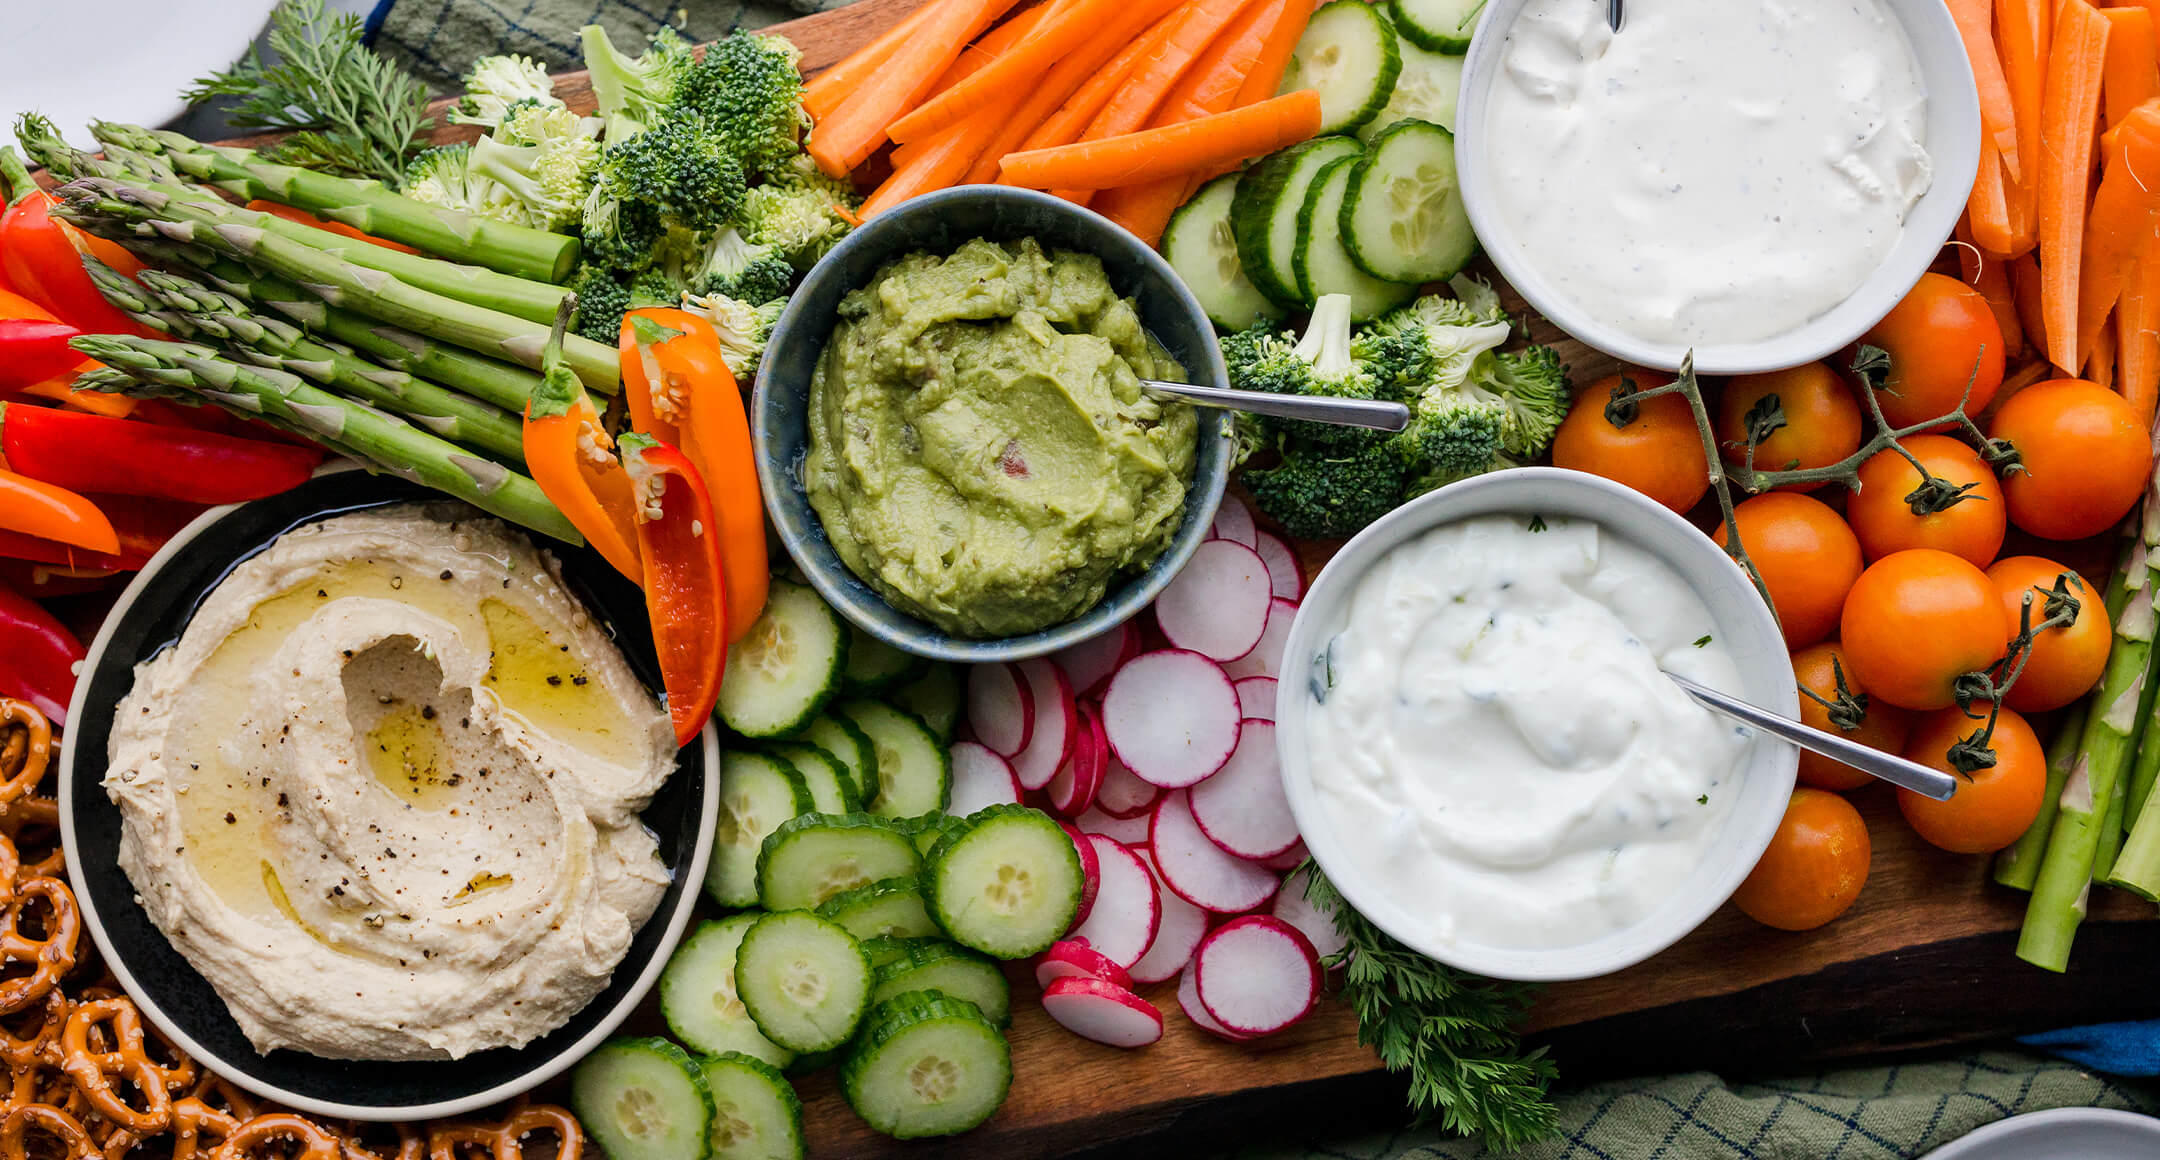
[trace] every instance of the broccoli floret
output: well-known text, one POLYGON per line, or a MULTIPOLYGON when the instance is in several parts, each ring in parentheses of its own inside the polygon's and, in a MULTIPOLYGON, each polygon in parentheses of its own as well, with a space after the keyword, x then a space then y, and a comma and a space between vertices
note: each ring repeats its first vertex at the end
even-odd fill
POLYGON ((645 54, 632 59, 616 49, 602 26, 588 25, 580 31, 581 48, 601 115, 606 123, 606 139, 613 144, 633 137, 664 119, 661 113, 676 100, 678 89, 697 65, 690 43, 672 28, 664 26, 654 33, 645 54))
MULTIPOLYGON (((1232 335, 1222 343, 1232 386, 1274 393, 1357 399, 1377 398, 1379 381, 1351 356, 1350 298, 1346 295, 1327 295, 1318 300, 1304 336, 1293 344, 1287 335, 1262 326, 1232 335)), ((1269 420, 1281 432, 1325 447, 1346 448, 1365 446, 1379 438, 1372 430, 1300 420, 1269 420)))
POLYGON ((1290 537, 1301 539, 1336 539, 1352 535, 1400 504, 1406 477, 1398 457, 1383 444, 1345 451, 1322 449, 1294 442, 1285 451, 1281 465, 1271 469, 1245 472, 1242 477, 1264 513, 1279 522, 1290 537))
POLYGON ((772 249, 799 268, 807 268, 847 234, 850 225, 835 211, 838 204, 824 191, 813 186, 762 185, 750 190, 745 200, 740 229, 749 240, 772 249))
POLYGON ((709 46, 698 66, 689 73, 678 92, 678 103, 702 113, 751 175, 778 175, 798 153, 798 144, 809 123, 801 104, 800 50, 779 36, 737 34, 709 46))
POLYGON ((824 173, 807 154, 798 153, 789 160, 783 171, 771 177, 772 183, 789 188, 817 192, 832 204, 852 210, 860 205, 861 197, 848 177, 835 178, 824 173))
POLYGON ((1470 379, 1474 387, 1489 392, 1497 398, 1502 414, 1500 441, 1507 454, 1528 460, 1546 450, 1569 409, 1572 395, 1567 368, 1551 346, 1531 346, 1516 352, 1491 352, 1474 363, 1470 379))
MULTIPOLYGON (((1425 295, 1379 319, 1357 339, 1356 352, 1397 397, 1405 398, 1435 385, 1452 386, 1463 381, 1476 357, 1506 341, 1511 329, 1499 309, 1498 299, 1488 291, 1474 300, 1425 295)), ((1456 280, 1474 288, 1484 285, 1469 279, 1456 280)))
POLYGON ((713 229, 732 220, 741 211, 747 188, 743 167, 701 116, 680 113, 630 139, 609 144, 601 158, 598 184, 607 188, 613 197, 650 206, 669 218, 697 229, 713 229))
POLYGON ((660 306, 678 306, 687 287, 672 270, 657 266, 639 273, 632 280, 628 290, 631 307, 660 306))
POLYGON ((563 106, 527 100, 510 106, 496 132, 473 144, 471 171, 500 185, 507 196, 502 212, 489 216, 533 228, 561 231, 576 225, 601 152, 599 144, 585 131, 584 120, 563 106))
POLYGON ((577 334, 612 347, 618 342, 622 317, 633 306, 628 289, 606 267, 583 265, 572 282, 572 289, 577 297, 574 325, 577 334))
POLYGON ((655 247, 663 235, 664 224, 650 205, 622 201, 612 195, 606 183, 596 182, 587 196, 580 215, 584 257, 595 263, 625 270, 641 269, 653 263, 655 247))
POLYGON ((761 303, 784 296, 795 273, 794 267, 771 247, 750 243, 735 227, 724 227, 710 236, 696 265, 686 280, 694 292, 702 296, 720 295, 752 303, 761 303))
POLYGON ((1481 405, 1450 400, 1430 408, 1422 405, 1413 409, 1411 423, 1405 430, 1387 439, 1384 445, 1396 456, 1408 478, 1440 477, 1461 478, 1491 470, 1502 449, 1503 422, 1500 411, 1481 405))
POLYGON ((747 382, 754 376, 773 327, 785 305, 783 298, 756 305, 722 295, 691 296, 684 298, 683 308, 711 320, 719 339, 725 363, 739 382, 747 382))
POLYGON ((508 108, 519 101, 536 100, 558 104, 553 95, 553 82, 544 68, 527 57, 513 54, 479 58, 464 79, 464 98, 446 114, 451 123, 497 126, 508 108))
POLYGON ((402 193, 408 198, 431 205, 492 217, 494 209, 507 199, 508 193, 494 182, 473 172, 473 147, 465 143, 430 148, 415 156, 408 164, 404 174, 402 193))

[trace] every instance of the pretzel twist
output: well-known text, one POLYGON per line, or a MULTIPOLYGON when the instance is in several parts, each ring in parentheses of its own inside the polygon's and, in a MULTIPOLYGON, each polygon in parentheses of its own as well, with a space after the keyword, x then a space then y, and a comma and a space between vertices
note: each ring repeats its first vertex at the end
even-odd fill
POLYGON ((292 1113, 272 1112, 253 1117, 235 1127, 210 1154, 210 1160, 341 1160, 342 1140, 308 1119, 292 1113), (279 1140, 296 1142, 301 1146, 298 1152, 286 1157, 268 1147, 279 1140))
POLYGON ((97 1112, 121 1128, 144 1136, 164 1131, 172 1122, 172 1102, 167 1070, 149 1057, 139 1013, 130 1000, 101 999, 79 1004, 69 1016, 61 1038, 62 1068, 97 1112), (116 1077, 132 1082, 145 1106, 139 1110, 128 1105, 113 1085, 116 1077), (113 1047, 100 1052, 89 1042, 92 1030, 106 1027, 113 1047))
POLYGON ((66 973, 74 967, 80 938, 80 913, 73 893, 63 881, 46 876, 15 881, 4 904, 0 904, 0 959, 10 965, 30 964, 34 973, 0 981, 0 1015, 23 1009, 53 991, 66 973), (23 932, 23 913, 32 900, 42 900, 50 911, 43 938, 23 932))
POLYGON ((51 757, 51 726, 47 718, 27 702, 0 697, 0 814, 17 802, 32 795, 48 770, 51 757))
POLYGON ((65 1148, 68 1160, 91 1160, 100 1154, 88 1131, 76 1117, 53 1105, 42 1103, 30 1103, 12 1106, 0 1120, 0 1160, 30 1160, 27 1142, 28 1132, 35 1130, 55 1139, 65 1148))

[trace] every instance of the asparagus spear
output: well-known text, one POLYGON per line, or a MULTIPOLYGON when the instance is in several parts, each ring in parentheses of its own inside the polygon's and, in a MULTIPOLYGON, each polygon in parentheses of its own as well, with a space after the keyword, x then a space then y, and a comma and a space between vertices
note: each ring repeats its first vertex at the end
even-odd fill
MULTIPOLYGON (((2160 811, 2140 809, 2127 817, 2131 827, 2108 871, 2102 872, 2096 862, 2095 877, 2131 891, 2149 899, 2160 900, 2160 811)), ((2133 768, 2132 779, 2145 778, 2149 784, 2156 771, 2160 771, 2160 727, 2148 716, 2133 768)), ((2155 705, 2155 714, 2160 716, 2160 705, 2155 705)))
POLYGON ((2067 709, 2047 754, 2046 784, 2039 814, 2017 842, 1997 854, 1992 875, 1998 884, 2029 892, 2033 888, 2059 807, 2059 795, 2080 744, 2088 710, 2081 700, 2067 709))
POLYGON ((477 456, 385 412, 314 387, 298 376, 281 370, 237 363, 202 345, 113 335, 84 335, 71 340, 75 348, 118 374, 96 372, 80 377, 77 384, 111 391, 122 377, 158 390, 188 392, 239 414, 270 419, 396 475, 442 491, 507 520, 574 545, 584 542, 571 524, 529 477, 477 456))
POLYGON ((276 201, 451 260, 482 266, 505 274, 552 283, 566 280, 576 264, 579 246, 575 238, 485 219, 460 211, 413 201, 370 181, 360 181, 261 160, 251 149, 204 144, 174 132, 100 121, 91 130, 102 144, 163 157, 175 170, 249 200, 260 199, 276 201))
MULTIPOLYGON (((93 176, 61 186, 61 217, 91 232, 123 241, 142 233, 209 248, 295 282, 333 306, 345 308, 484 354, 537 369, 549 330, 543 325, 414 287, 381 272, 356 265, 264 229, 257 220, 268 216, 213 202, 174 196, 156 189, 93 176)), ((611 393, 619 388, 619 357, 612 347, 574 336, 564 345, 567 363, 589 387, 611 393)))

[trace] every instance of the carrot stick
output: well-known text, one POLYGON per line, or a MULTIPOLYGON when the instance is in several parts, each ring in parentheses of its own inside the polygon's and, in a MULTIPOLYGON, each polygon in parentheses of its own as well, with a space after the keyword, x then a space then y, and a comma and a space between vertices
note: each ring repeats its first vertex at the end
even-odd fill
POLYGON ((2160 0, 2109 0, 2109 8, 2142 8, 2150 13, 2154 28, 2156 49, 2160 49, 2160 0))
POLYGON ((2112 390, 2116 385, 2118 330, 2115 317, 2111 314, 2098 329, 2081 375, 2084 380, 2112 390))
POLYGON ((2044 356, 2049 346, 2046 336, 2046 322, 2041 305, 2043 280, 2038 262, 2033 253, 2026 253, 2012 260, 2010 270, 2013 298, 2027 347, 2044 356))
POLYGON ((1178 16, 1174 14, 1158 21, 1122 49, 1098 72, 1089 78, 1048 117, 1022 140, 1020 149, 1030 150, 1068 144, 1080 139, 1097 115, 1128 82, 1134 70, 1145 56, 1154 50, 1177 26, 1178 16))
POLYGON ((1967 218, 1974 243, 1984 250, 2000 254, 2016 254, 2030 249, 2034 241, 2029 232, 2018 229, 2010 196, 2013 183, 2008 180, 2001 157, 1992 138, 1983 136, 1980 143, 1980 157, 1974 186, 1967 205, 1967 218))
POLYGON ((2100 186, 2085 217, 2077 289, 2076 366, 2083 367, 2106 319, 2110 316, 2135 264, 2147 249, 2160 218, 2160 162, 2160 100, 2139 106, 2109 138, 2108 158, 2100 186))
POLYGON ((1002 159, 1002 174, 1014 184, 1032 188, 1103 189, 1146 182, 1266 153, 1309 138, 1319 130, 1321 113, 1317 92, 1301 90, 1246 107, 1167 126, 1053 148, 1009 154, 1002 159))
POLYGON ((1996 318, 2003 337, 2005 359, 2015 359, 2021 354, 2024 343, 2010 278, 2008 261, 1975 245, 1969 222, 1960 222, 1956 236, 1964 245, 1957 249, 1963 280, 1985 299, 1996 318))
POLYGON ((1272 97, 1281 85, 1293 52, 1316 7, 1312 0, 1292 0, 1268 35, 1251 71, 1241 87, 1232 107, 1242 107, 1272 97))
POLYGON ((2020 161, 2020 178, 2005 189, 2014 233, 2024 235, 2019 222, 2034 222, 2032 240, 2009 254, 2015 256, 2037 242, 2036 196, 2040 169, 2047 164, 2040 147, 2042 109, 2053 16, 2052 0, 1997 0, 1995 14, 1998 55, 2012 99, 2020 161), (2029 157, 2031 173, 2024 171, 2029 157))
POLYGON ((996 109, 980 111, 959 123, 909 145, 910 155, 864 202, 859 212, 864 219, 871 218, 909 198, 956 185, 996 136, 1000 114, 996 109))
MULTIPOLYGON (((919 102, 930 84, 957 58, 962 48, 981 30, 1011 7, 1015 0, 936 0, 939 9, 873 75, 840 103, 825 120, 816 124, 805 149, 827 175, 840 178, 867 159, 886 137, 889 123, 919 102)), ((1000 62, 994 63, 973 75, 979 77, 1000 62)))
POLYGON ((869 43, 806 82, 802 94, 802 103, 815 119, 822 120, 852 92, 877 73, 901 45, 907 43, 940 6, 943 0, 929 0, 869 43))
MULTIPOLYGON (((1055 6, 1047 4, 1026 9, 999 24, 963 50, 957 59, 933 85, 930 92, 934 95, 976 71, 1007 50, 1030 31, 1055 6)), ((910 146, 896 146, 892 151, 890 159, 895 171, 907 165, 910 157, 910 146)))
POLYGON ((2041 154, 2049 163, 2035 169, 2042 282, 2041 301, 2050 361, 2073 376, 2078 366, 2078 330, 2081 248, 2093 150, 2093 130, 2098 114, 2109 24, 2086 0, 2062 0, 2052 38, 2042 103, 2041 154))
POLYGON ((2160 404, 2160 253, 2148 244, 2123 291, 2118 308, 2118 388, 2124 399, 2136 409, 2144 425, 2150 429, 2160 404))
MULTIPOLYGON (((1040 25, 1010 53, 895 122, 887 131, 894 141, 904 142, 958 121, 970 113, 1009 100, 1061 60, 1078 51, 1090 41, 1110 34, 1112 27, 1127 24, 1135 13, 1144 18, 1129 25, 1137 32, 1170 11, 1180 0, 1076 0, 1040 25)), ((1118 38, 1121 44, 1131 33, 1118 38)))
POLYGON ((2015 112, 2010 91, 1992 36, 1992 0, 1949 0, 1948 7, 1959 31, 1975 77, 1984 136, 1992 140, 2002 159, 2003 167, 2012 181, 2021 180, 2021 159, 2018 148, 2015 112))
POLYGON ((2156 48, 2152 12, 2140 7, 2116 7, 2102 10, 2101 14, 2110 24, 2102 87, 2105 123, 2110 130, 2119 125, 2140 105, 2160 94, 2160 48, 2156 48))
POLYGON ((1088 126, 1080 139, 1091 140, 1117 136, 1142 129, 1201 54, 1250 5, 1248 0, 1192 0, 1181 9, 1175 25, 1134 67, 1132 75, 1088 126))

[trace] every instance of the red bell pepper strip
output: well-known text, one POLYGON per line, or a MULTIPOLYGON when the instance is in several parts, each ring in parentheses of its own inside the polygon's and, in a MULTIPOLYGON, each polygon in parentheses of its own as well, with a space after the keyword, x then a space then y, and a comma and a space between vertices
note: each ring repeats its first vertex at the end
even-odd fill
POLYGON ((366 233, 348 224, 324 219, 298 208, 262 199, 248 201, 245 208, 251 211, 267 213, 285 220, 323 230, 390 250, 416 255, 421 252, 413 247, 366 233))
POLYGON ((87 332, 151 336, 151 332, 135 323, 126 313, 111 305, 99 292, 83 266, 83 255, 65 224, 50 215, 51 197, 38 191, 11 205, 0 218, 0 267, 4 267, 12 285, 59 318, 87 332))
POLYGON ((97 553, 116 554, 120 551, 117 534, 109 520, 97 506, 78 493, 7 470, 0 470, 0 528, 55 540, 97 553))
POLYGON ((693 463, 678 449, 640 433, 624 434, 619 443, 637 498, 636 532, 644 565, 646 599, 671 717, 680 746, 692 743, 714 710, 725 668, 728 638, 724 575, 717 519, 710 496, 693 463))
POLYGON ((766 602, 770 578, 763 508, 750 429, 739 386, 714 347, 711 370, 694 385, 681 449, 697 469, 711 496, 716 515, 723 569, 729 643, 739 640, 754 625, 766 602))
POLYGON ((58 725, 65 725, 69 701, 85 651, 79 640, 38 604, 5 585, 0 585, 0 696, 28 702, 58 725))
POLYGON ((576 297, 567 295, 543 355, 543 380, 528 403, 522 429, 523 449, 531 477, 585 539, 623 575, 641 584, 644 574, 638 553, 631 482, 612 449, 611 441, 579 379, 561 360, 561 343, 576 297))
POLYGON ((204 505, 153 500, 95 493, 83 496, 104 512, 116 531, 120 543, 118 554, 95 553, 57 541, 0 529, 0 557, 77 570, 138 571, 169 540, 206 509, 204 505))
POLYGON ((93 490, 206 504, 234 503, 278 494, 306 482, 323 455, 293 446, 144 423, 0 402, 0 454, 12 470, 33 479, 77 491, 93 490))
POLYGON ((68 345, 70 339, 83 333, 76 328, 62 322, 23 318, 0 318, 0 390, 16 391, 73 370, 85 361, 81 354, 68 345))

